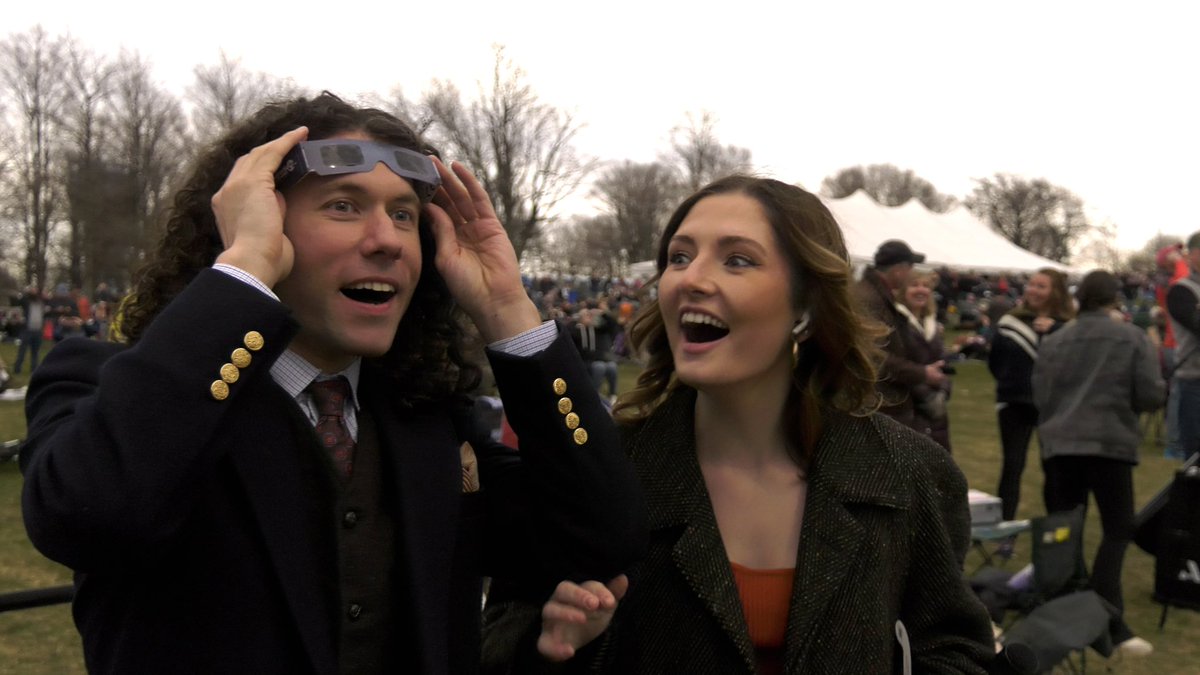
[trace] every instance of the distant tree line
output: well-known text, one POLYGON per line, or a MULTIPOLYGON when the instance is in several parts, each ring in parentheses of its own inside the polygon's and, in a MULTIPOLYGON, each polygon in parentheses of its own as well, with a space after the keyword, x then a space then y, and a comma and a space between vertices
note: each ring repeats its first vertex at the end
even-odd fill
POLYGON ((45 288, 56 280, 90 289, 103 280, 123 288, 155 238, 169 189, 200 143, 215 136, 267 98, 297 90, 288 83, 245 71, 223 53, 217 66, 198 66, 185 103, 155 82, 149 62, 135 52, 122 51, 116 58, 94 53, 72 38, 54 36, 37 26, 27 32, 10 35, 0 43, 0 239, 3 267, 15 271, 20 282, 45 288))
MULTIPOLYGON (((125 49, 116 57, 94 53, 70 37, 54 36, 37 27, 5 37, 0 46, 0 267, 17 282, 45 287, 56 280, 90 289, 103 280, 123 288, 156 239, 169 190, 198 149, 269 100, 309 93, 291 81, 249 71, 222 51, 216 64, 195 66, 194 80, 180 99, 157 83, 146 59, 125 49)), ((540 100, 521 70, 497 46, 491 76, 469 97, 448 81, 436 80, 414 101, 397 89, 386 96, 368 95, 364 99, 409 121, 446 155, 465 162, 481 176, 520 256, 546 270, 621 275, 631 262, 653 258, 656 239, 673 207, 685 196, 716 177, 753 168, 751 150, 720 142, 713 113, 686 114, 685 122, 670 130, 668 148, 653 162, 599 161, 577 152, 574 143, 582 124, 570 113, 540 100), (563 199, 584 187, 597 206, 591 215, 562 216, 563 199)), ((844 168, 822 181, 821 193, 835 199, 861 190, 883 205, 896 206, 915 198, 933 211, 945 211, 962 204, 1018 245, 1055 260, 1067 261, 1073 244, 1093 229, 1077 196, 1047 181, 1002 174, 976 180, 974 191, 961 200, 943 193, 912 171, 884 164, 844 168)))

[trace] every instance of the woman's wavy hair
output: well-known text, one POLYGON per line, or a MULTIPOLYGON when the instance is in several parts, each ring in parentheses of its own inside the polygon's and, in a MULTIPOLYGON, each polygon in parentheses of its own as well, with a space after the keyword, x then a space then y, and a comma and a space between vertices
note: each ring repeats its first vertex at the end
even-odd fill
MULTIPOLYGON (((173 197, 156 251, 135 275, 132 290, 121 307, 119 322, 121 336, 130 344, 137 343, 153 320, 202 270, 210 266, 224 249, 211 205, 212 196, 219 190, 239 157, 297 127, 307 125, 309 140, 319 140, 350 132, 363 132, 375 140, 428 154, 437 154, 407 123, 380 109, 355 107, 327 91, 317 96, 270 103, 202 150, 173 197)), ((466 359, 467 337, 462 318, 434 264, 434 242, 429 226, 420 227, 421 256, 425 262, 412 299, 400 323, 390 350, 382 356, 368 360, 393 377, 401 390, 400 399, 410 404, 423 400, 434 400, 476 387, 480 378, 480 369, 466 359)))
MULTIPOLYGON (((1057 321, 1064 322, 1073 318, 1076 312, 1074 303, 1068 287, 1066 274, 1056 269, 1047 267, 1039 269, 1034 273, 1047 276, 1051 282, 1051 292, 1047 302, 1047 314, 1057 321)), ((1035 317, 1037 313, 1022 305, 1013 310, 1012 314, 1018 318, 1029 319, 1035 317)))
MULTIPOLYGON (((651 283, 656 284, 666 268, 670 241, 693 207, 706 197, 724 194, 744 194, 759 203, 790 266, 793 306, 808 308, 812 322, 811 336, 800 345, 793 373, 793 382, 784 417, 789 438, 796 439, 793 458, 800 466, 807 466, 821 433, 823 411, 831 409, 853 414, 865 414, 879 407, 879 396, 875 387, 877 368, 883 357, 877 343, 886 335, 886 329, 860 311, 852 288, 853 276, 843 235, 835 219, 818 197, 796 186, 772 179, 743 175, 733 175, 714 181, 686 199, 674 212, 661 235, 657 257, 657 274, 651 283)), ((621 423, 635 423, 648 417, 680 384, 674 375, 674 363, 657 299, 647 299, 629 326, 629 340, 633 349, 647 361, 634 389, 620 398, 613 413, 621 423)))

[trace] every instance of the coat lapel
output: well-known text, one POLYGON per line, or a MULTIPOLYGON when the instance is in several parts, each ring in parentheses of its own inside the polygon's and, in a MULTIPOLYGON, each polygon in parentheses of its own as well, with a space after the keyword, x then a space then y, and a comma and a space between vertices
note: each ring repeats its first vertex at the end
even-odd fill
MULTIPOLYGON (((870 419, 826 411, 824 430, 808 472, 809 484, 790 605, 785 650, 786 672, 801 672, 805 653, 825 627, 836 596, 848 584, 862 578, 861 566, 875 540, 855 512, 862 506, 908 509, 911 499, 907 482, 881 436, 881 427, 870 419)), ((755 672, 755 657, 735 583, 695 453, 694 420, 695 392, 683 387, 668 398, 632 437, 631 453, 645 491, 651 532, 681 526, 683 530, 672 551, 673 562, 740 654, 748 672, 755 672)))
POLYGON ((801 672, 805 654, 828 624, 833 600, 846 584, 863 578, 861 568, 876 540, 856 514, 856 508, 865 505, 907 509, 911 498, 905 479, 879 433, 879 428, 869 419, 828 411, 826 425, 809 471, 809 485, 788 619, 785 659, 787 672, 801 672))
POLYGON ((271 381, 263 379, 255 392, 244 391, 238 402, 243 411, 240 422, 244 444, 230 452, 230 456, 245 485, 247 496, 301 637, 316 673, 336 673, 336 589, 328 586, 337 567, 331 502, 326 499, 314 499, 313 495, 328 495, 329 486, 321 484, 322 472, 315 452, 308 452, 314 440, 302 434, 304 427, 296 422, 301 414, 285 393, 271 381))
POLYGON ((682 388, 670 397, 635 435, 631 452, 646 494, 650 532, 683 526, 683 531, 671 550, 673 561, 695 595, 701 600, 721 629, 734 645, 750 673, 755 670, 755 658, 736 585, 695 452, 693 418, 696 392, 682 388))

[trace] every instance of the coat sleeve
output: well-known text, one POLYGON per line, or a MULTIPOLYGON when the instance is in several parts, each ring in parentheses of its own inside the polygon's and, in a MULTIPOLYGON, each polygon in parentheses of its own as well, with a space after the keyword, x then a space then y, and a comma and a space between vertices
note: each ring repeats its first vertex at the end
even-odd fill
POLYGON ((481 458, 481 481, 488 496, 490 517, 489 574, 525 580, 547 594, 561 580, 610 579, 625 571, 643 552, 647 541, 645 506, 633 467, 622 451, 616 427, 590 379, 587 369, 568 335, 560 328, 556 340, 540 354, 524 357, 488 352, 507 417, 519 440, 519 453, 494 449, 481 458))
POLYGON ((1166 388, 1153 347, 1146 335, 1137 330, 1133 360, 1134 371, 1133 376, 1133 393, 1132 400, 1134 411, 1143 412, 1156 410, 1164 404, 1166 396, 1166 388))
POLYGON ((1200 300, 1185 286, 1181 284, 1175 284, 1169 290, 1166 298, 1168 314, 1177 322, 1195 335, 1200 336, 1200 304, 1200 300))
POLYGON ((995 658, 990 621, 985 609, 966 583, 962 574, 964 560, 970 543, 970 520, 966 495, 967 485, 964 477, 945 451, 931 444, 921 444, 917 481, 918 485, 911 544, 912 554, 901 614, 910 638, 913 660, 913 673, 986 673, 987 665, 995 658))
POLYGON ((1053 341, 1049 341, 1039 348, 1039 359, 1034 362, 1031 378, 1031 386, 1034 405, 1039 411, 1043 411, 1043 421, 1048 413, 1052 408, 1055 367, 1061 362, 1055 354, 1055 349, 1053 341))
POLYGON ((269 377, 269 365, 290 339, 294 327, 283 304, 219 271, 205 270, 174 300, 166 306, 136 345, 128 348, 84 339, 69 339, 56 346, 32 377, 26 400, 28 434, 19 459, 24 477, 22 510, 29 538, 43 554, 76 570, 93 571, 137 560, 153 559, 192 512, 198 488, 226 449, 210 442, 251 378, 269 377), (243 348, 252 330, 263 340, 246 367, 238 369, 239 381, 228 385, 228 395, 219 401, 210 391, 234 349, 243 348))

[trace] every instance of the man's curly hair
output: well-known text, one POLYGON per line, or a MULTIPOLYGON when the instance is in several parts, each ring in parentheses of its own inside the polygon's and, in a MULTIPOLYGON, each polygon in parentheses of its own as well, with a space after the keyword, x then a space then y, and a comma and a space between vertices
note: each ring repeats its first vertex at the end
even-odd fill
MULTIPOLYGON (((121 308, 120 333, 129 344, 136 343, 156 316, 205 268, 210 267, 224 249, 211 205, 212 196, 220 189, 239 157, 299 126, 307 126, 309 140, 319 140, 350 132, 363 132, 378 141, 428 154, 438 154, 410 126, 390 113, 377 109, 356 107, 326 91, 312 98, 299 98, 269 104, 201 151, 180 188, 175 192, 156 251, 134 277, 132 290, 121 308)), ((480 369, 465 358, 467 336, 462 315, 433 264, 424 264, 410 304, 401 321, 390 350, 381 357, 368 359, 395 379, 403 401, 434 400, 473 389, 480 380, 480 369)), ((434 241, 428 226, 420 227, 421 258, 430 263, 434 258, 434 241)))

